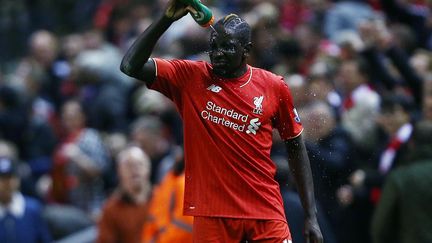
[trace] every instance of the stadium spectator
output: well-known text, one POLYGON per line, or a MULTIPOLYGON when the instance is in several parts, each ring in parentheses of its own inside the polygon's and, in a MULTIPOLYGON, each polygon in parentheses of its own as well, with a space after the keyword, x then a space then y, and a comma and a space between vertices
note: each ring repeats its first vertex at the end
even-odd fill
POLYGON ((52 185, 51 195, 54 202, 71 204, 81 209, 95 217, 99 214, 102 205, 105 199, 105 194, 103 190, 103 181, 101 176, 110 163, 106 148, 96 130, 86 127, 84 114, 80 103, 74 99, 65 103, 62 108, 62 121, 65 133, 62 138, 55 151, 53 156, 52 185))
POLYGON ((325 34, 332 40, 336 41, 338 37, 341 33, 345 31, 356 30, 359 24, 363 21, 370 19, 374 17, 374 13, 372 9, 366 2, 357 0, 346 0, 344 1, 340 1, 334 2, 328 10, 325 20, 324 29, 325 34))
MULTIPOLYGON (((150 180, 150 160, 146 154, 138 147, 128 147, 120 152, 117 157, 117 171, 119 179, 119 186, 107 200, 103 209, 101 217, 98 222, 98 235, 97 242, 104 243, 126 242, 135 243, 141 242, 140 240, 142 228, 148 227, 144 225, 147 217, 149 202, 152 190, 152 186, 150 180)), ((162 203, 168 203, 168 201, 162 203)))
POLYGON ((127 128, 126 119, 126 93, 129 87, 128 79, 114 71, 114 66, 117 66, 121 58, 119 49, 105 42, 99 31, 87 31, 83 36, 85 44, 88 49, 84 50, 75 58, 73 63, 74 73, 73 79, 78 87, 78 97, 83 106, 87 119, 87 125, 90 127, 106 133, 125 132, 127 128))
POLYGON ((320 60, 312 65, 311 72, 307 77, 308 83, 307 82, 308 88, 307 87, 308 93, 312 100, 323 102, 330 106, 335 117, 337 125, 339 125, 340 117, 340 113, 342 102, 342 98, 335 86, 334 81, 334 72, 332 69, 335 64, 329 61, 320 60))
POLYGON ((327 39, 323 37, 321 32, 314 26, 306 22, 297 27, 294 32, 293 35, 295 39, 298 43, 301 49, 301 54, 299 57, 298 70, 296 72, 306 76, 309 72, 312 64, 317 61, 318 58, 325 53, 326 49, 324 48, 330 44, 327 39))
POLYGON ((310 93, 308 88, 308 84, 303 76, 298 74, 294 74, 289 76, 285 77, 285 81, 290 88, 293 98, 296 102, 296 106, 300 109, 301 109, 306 106, 311 102, 311 93, 310 93))
POLYGON ((363 48, 359 54, 366 59, 369 69, 370 84, 382 95, 387 95, 390 93, 398 94, 411 93, 418 107, 420 107, 422 102, 422 84, 425 77, 417 74, 414 68, 409 65, 409 60, 405 50, 398 45, 396 41, 397 36, 394 30, 387 27, 382 19, 366 21, 359 26, 359 34, 364 44, 363 48), (392 71, 393 68, 397 70, 397 73, 392 71))
POLYGON ((388 173, 395 168, 400 167, 404 163, 403 159, 406 152, 407 143, 412 135, 413 128, 412 113, 414 107, 413 101, 403 96, 386 96, 381 100, 380 111, 377 119, 377 123, 382 130, 380 134, 376 149, 372 156, 371 160, 359 161, 356 170, 348 177, 349 185, 344 185, 338 189, 337 194, 339 202, 345 207, 344 213, 343 224, 339 227, 344 229, 345 237, 352 237, 351 241, 358 237, 353 236, 358 233, 366 237, 370 227, 369 225, 374 206, 378 202, 382 185, 388 173))
POLYGON ((384 13, 386 13, 389 20, 398 23, 403 24, 410 27, 414 33, 416 38, 415 39, 416 44, 414 45, 422 48, 426 48, 430 50, 432 47, 432 28, 430 24, 430 21, 432 17, 431 8, 431 1, 424 1, 424 4, 418 4, 415 2, 407 1, 409 2, 399 1, 390 1, 380 0, 384 13))
MULTIPOLYGON (((272 159, 277 167, 275 178, 279 184, 284 204, 285 213, 292 233, 293 242, 305 242, 305 238, 302 232, 302 228, 304 224, 304 214, 302 211, 302 207, 300 199, 297 191, 296 190, 295 181, 289 169, 289 164, 284 156, 273 156, 272 159)), ((322 230, 323 237, 326 243, 332 243, 337 242, 333 231, 333 227, 326 216, 326 212, 321 206, 317 198, 317 211, 318 221, 322 230)))
POLYGON ((27 196, 23 196, 19 189, 20 185, 20 180, 17 169, 17 162, 11 160, 12 158, 0 156, 0 241, 3 242, 26 243, 39 243, 37 242, 47 243, 51 242, 51 237, 47 226, 42 216, 43 206, 36 200, 27 196))
POLYGON ((30 51, 28 56, 22 59, 15 70, 16 82, 21 82, 21 86, 26 86, 28 94, 32 98, 36 96, 34 93, 36 88, 38 93, 39 102, 45 102, 47 106, 51 106, 50 108, 58 111, 63 101, 62 97, 60 95, 60 88, 64 79, 69 75, 70 69, 67 63, 59 58, 59 46, 57 36, 52 32, 45 30, 38 30, 31 35, 29 42, 30 51))
POLYGON ((342 93, 342 101, 341 124, 349 133, 352 138, 355 145, 361 152, 365 151, 369 152, 374 146, 373 142, 375 138, 373 137, 375 129, 376 129, 375 120, 378 114, 380 98, 380 95, 368 85, 369 81, 368 76, 368 65, 364 59, 358 58, 354 58, 356 59, 344 61, 341 65, 339 69, 337 81, 342 93))
POLYGON ((406 156, 408 166, 402 167, 391 172, 388 177, 384 186, 380 200, 375 211, 372 223, 372 234, 374 243, 395 242, 407 243, 408 242, 432 242, 432 233, 430 230, 432 226, 432 215, 431 206, 428 199, 432 198, 430 187, 431 183, 432 161, 431 143, 432 129, 432 125, 431 121, 424 121, 417 124, 414 130, 414 134, 408 144, 409 150, 407 158, 406 156))
POLYGON ((132 142, 142 149, 150 157, 152 166, 150 176, 151 184, 158 184, 174 164, 176 151, 173 145, 164 133, 165 128, 160 118, 155 116, 146 116, 138 119, 131 125, 131 138, 132 142))
POLYGON ((325 103, 317 101, 306 106, 300 113, 302 117, 304 126, 306 130, 305 141, 311 163, 315 184, 317 199, 322 205, 324 213, 337 232, 338 224, 338 219, 340 212, 339 205, 336 196, 336 192, 339 187, 345 184, 348 177, 355 167, 354 158, 354 147, 350 136, 341 126, 337 124, 335 115, 329 106, 325 103))
POLYGON ((183 199, 185 182, 183 150, 177 150, 177 152, 174 165, 163 178, 159 185, 155 188, 150 202, 150 206, 148 216, 142 232, 142 242, 147 243, 153 242, 158 243, 180 242, 185 243, 192 242, 192 237, 193 217, 189 216, 183 215, 183 199))

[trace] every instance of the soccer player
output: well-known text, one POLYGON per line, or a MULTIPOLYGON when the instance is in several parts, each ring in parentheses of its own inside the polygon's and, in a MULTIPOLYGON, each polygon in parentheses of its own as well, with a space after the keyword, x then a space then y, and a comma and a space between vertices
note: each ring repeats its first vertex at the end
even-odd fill
POLYGON ((210 63, 202 61, 176 60, 166 60, 158 58, 149 58, 157 41, 172 23, 184 16, 189 10, 180 1, 172 0, 168 3, 163 15, 144 31, 129 49, 122 61, 121 70, 128 75, 144 81, 148 87, 162 93, 174 102, 183 120, 185 152, 185 179, 184 214, 194 216, 193 233, 193 242, 291 242, 291 238, 278 185, 274 178, 276 167, 269 157, 272 143, 272 129, 277 128, 288 149, 290 167, 294 173, 306 217, 304 232, 308 242, 322 242, 322 236, 317 221, 313 185, 309 162, 301 134, 303 129, 298 115, 294 107, 289 89, 281 77, 261 69, 250 66, 246 63, 251 47, 251 30, 249 25, 237 15, 231 14, 218 21, 215 25, 210 37, 210 63))

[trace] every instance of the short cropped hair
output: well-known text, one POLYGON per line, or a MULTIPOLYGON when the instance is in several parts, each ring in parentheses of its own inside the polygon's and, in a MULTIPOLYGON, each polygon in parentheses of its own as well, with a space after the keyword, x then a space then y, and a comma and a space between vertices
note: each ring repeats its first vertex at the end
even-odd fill
POLYGON ((215 27, 220 27, 220 26, 226 29, 230 29, 233 30, 236 36, 242 45, 243 45, 247 44, 251 42, 251 28, 249 24, 246 21, 235 14, 229 14, 216 22, 215 27))

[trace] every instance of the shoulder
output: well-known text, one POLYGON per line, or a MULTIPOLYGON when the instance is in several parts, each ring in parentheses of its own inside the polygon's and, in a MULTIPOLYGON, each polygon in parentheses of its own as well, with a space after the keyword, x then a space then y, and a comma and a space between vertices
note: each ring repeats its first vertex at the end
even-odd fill
POLYGON ((261 68, 254 67, 250 67, 252 68, 252 72, 253 78, 255 81, 260 83, 268 89, 272 90, 278 93, 289 89, 288 85, 285 82, 283 77, 272 72, 265 70, 261 68))
POLYGON ((124 204, 122 200, 121 195, 118 193, 114 192, 111 196, 107 198, 103 205, 102 209, 102 213, 103 217, 105 220, 114 218, 118 216, 120 211, 122 211, 124 204))
POLYGON ((362 85, 353 91, 353 99, 355 100, 356 104, 374 107, 378 107, 380 101, 380 97, 378 93, 367 85, 362 85))
POLYGON ((40 202, 33 198, 32 197, 24 196, 25 206, 25 208, 27 212, 37 213, 40 214, 43 208, 42 204, 40 202))
POLYGON ((191 60, 183 60, 185 66, 186 65, 188 67, 188 71, 189 71, 192 73, 204 73, 208 74, 210 73, 212 68, 210 64, 208 62, 200 60, 199 61, 191 60))
POLYGON ((283 80, 284 80, 282 76, 276 74, 267 70, 261 68, 253 67, 251 66, 253 74, 256 75, 258 76, 256 77, 261 77, 266 79, 266 81, 270 81, 278 83, 284 83, 283 80))
POLYGON ((404 177, 411 178, 423 177, 424 176, 429 177, 430 173, 432 173, 432 160, 427 160, 429 161, 418 161, 406 166, 403 166, 396 169, 391 173, 391 177, 398 178, 406 178, 404 177))
POLYGON ((105 211, 106 210, 113 210, 113 209, 118 207, 123 202, 121 193, 117 191, 116 191, 112 193, 105 202, 103 207, 105 211))
POLYGON ((100 138, 100 134, 99 134, 98 130, 97 130, 93 128, 85 128, 82 133, 82 138, 90 139, 90 138, 94 139, 98 139, 100 138))
POLYGON ((198 75, 203 75, 208 76, 211 71, 211 66, 208 62, 204 61, 189 60, 181 59, 169 59, 153 58, 155 64, 156 72, 156 76, 159 76, 167 78, 171 78, 176 77, 176 78, 181 77, 188 79, 191 77, 198 75))
POLYGON ((82 149, 94 148, 96 144, 97 147, 98 146, 103 143, 100 135, 98 131, 92 128, 86 128, 84 129, 83 129, 79 137, 78 142, 78 146, 82 149))
POLYGON ((186 60, 186 61, 190 66, 195 68, 194 71, 198 70, 202 72, 209 73, 210 73, 212 68, 210 64, 206 61, 199 60, 201 61, 186 60))
POLYGON ((432 177, 430 176, 432 172, 432 160, 427 161, 421 161, 415 162, 410 165, 400 167, 391 172, 386 180, 387 182, 392 184, 396 186, 396 187, 400 189, 404 188, 406 189, 411 188, 411 185, 415 185, 418 186, 428 184, 427 187, 432 183, 432 177))
POLYGON ((200 67, 206 67, 211 65, 207 62, 202 60, 183 60, 190 65, 194 65, 200 67))
POLYGON ((183 66, 201 68, 206 68, 210 66, 208 62, 200 60, 196 60, 180 59, 169 59, 157 58, 153 58, 153 60, 157 66, 158 65, 164 63, 169 64, 180 67, 183 66))
POLYGON ((96 136, 98 135, 98 131, 96 129, 88 127, 87 127, 82 130, 81 135, 90 136, 96 136))

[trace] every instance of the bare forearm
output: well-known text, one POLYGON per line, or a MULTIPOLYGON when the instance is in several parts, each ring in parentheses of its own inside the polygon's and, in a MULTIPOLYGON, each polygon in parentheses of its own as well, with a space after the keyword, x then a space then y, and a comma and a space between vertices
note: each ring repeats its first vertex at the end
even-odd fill
POLYGON ((288 151, 289 157, 289 161, 290 169, 295 179, 300 197, 305 213, 306 217, 316 217, 316 206, 315 202, 313 182, 311 169, 309 159, 303 141, 302 136, 298 137, 288 141, 286 141, 286 146, 288 151))
POLYGON ((128 50, 123 58, 120 68, 122 72, 132 77, 141 78, 136 76, 141 72, 141 70, 149 58, 157 42, 161 36, 169 27, 174 21, 164 15, 163 15, 144 31, 137 39, 128 50))

